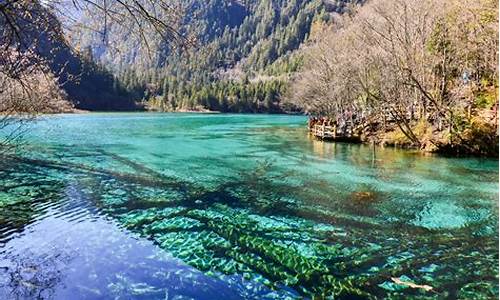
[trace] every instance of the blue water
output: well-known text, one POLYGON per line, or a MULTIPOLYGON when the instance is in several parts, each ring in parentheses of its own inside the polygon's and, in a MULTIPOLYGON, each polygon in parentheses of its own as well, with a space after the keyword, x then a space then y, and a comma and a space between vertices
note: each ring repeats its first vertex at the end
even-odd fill
POLYGON ((24 147, 3 159, 0 166, 0 298, 85 299, 241 299, 326 298, 464 298, 494 298, 498 293, 498 160, 471 158, 447 158, 394 149, 318 141, 310 137, 305 129, 306 118, 299 116, 260 115, 121 113, 47 116, 31 125, 24 139, 24 147), (432 287, 430 291, 396 283, 392 278, 432 287))

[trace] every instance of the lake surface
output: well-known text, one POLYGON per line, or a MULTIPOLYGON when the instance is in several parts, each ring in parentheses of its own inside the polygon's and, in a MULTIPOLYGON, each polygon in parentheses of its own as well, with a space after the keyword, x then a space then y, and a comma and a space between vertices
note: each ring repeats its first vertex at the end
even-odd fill
POLYGON ((315 141, 305 131, 306 118, 301 116, 105 113, 95 114, 48 116, 32 125, 25 138, 24 149, 0 162, 0 299, 278 299, 311 298, 366 299, 391 297, 395 299, 490 299, 498 297, 498 160, 426 156, 408 151, 315 141))

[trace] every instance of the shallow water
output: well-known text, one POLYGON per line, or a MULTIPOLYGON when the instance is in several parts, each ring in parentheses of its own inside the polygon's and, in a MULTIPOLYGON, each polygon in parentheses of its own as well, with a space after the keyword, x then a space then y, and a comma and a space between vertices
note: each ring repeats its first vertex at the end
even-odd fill
POLYGON ((274 299, 312 297, 361 298, 474 299, 496 298, 498 293, 498 160, 462 159, 420 155, 409 151, 344 144, 323 143, 310 138, 304 128, 306 118, 297 116, 107 113, 99 114, 49 116, 31 126, 23 151, 0 162, 0 298, 87 299, 274 299), (394 283, 392 278, 432 287, 430 291, 394 283))

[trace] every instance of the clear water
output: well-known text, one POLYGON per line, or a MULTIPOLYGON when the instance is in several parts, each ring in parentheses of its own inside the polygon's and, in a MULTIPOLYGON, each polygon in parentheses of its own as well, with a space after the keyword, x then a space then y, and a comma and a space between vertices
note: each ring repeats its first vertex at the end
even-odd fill
POLYGON ((341 298, 348 299, 392 298, 399 299, 485 299, 498 297, 498 161, 492 160, 425 156, 407 151, 346 144, 323 143, 310 138, 304 128, 306 119, 298 116, 108 113, 98 114, 48 116, 34 124, 25 139, 25 149, 0 161, 0 299, 11 299, 227 299, 341 298), (395 283, 392 278, 432 287, 431 291, 395 283))

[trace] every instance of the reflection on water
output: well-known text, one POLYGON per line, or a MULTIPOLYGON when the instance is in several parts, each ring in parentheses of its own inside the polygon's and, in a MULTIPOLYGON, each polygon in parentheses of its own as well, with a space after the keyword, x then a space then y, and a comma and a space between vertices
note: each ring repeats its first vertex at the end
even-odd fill
POLYGON ((8 236, 9 240, 2 250, 0 264, 0 299, 107 299, 111 298, 174 299, 241 299, 247 296, 254 298, 265 298, 271 295, 279 295, 262 285, 243 282, 242 276, 230 276, 210 277, 187 265, 145 240, 122 229, 119 224, 89 209, 88 202, 82 200, 77 194, 78 188, 69 185, 66 199, 61 199, 61 203, 42 208, 44 212, 18 233, 8 236))
MULTIPOLYGON (((1 277, 0 299, 33 299, 37 298, 50 299, 87 299, 139 297, 153 299, 189 299, 193 298, 208 299, 238 299, 242 298, 238 290, 238 282, 227 282, 209 277, 161 251, 150 243, 136 239, 116 229, 116 225, 103 220, 81 221, 76 224, 55 218, 49 217, 28 230, 30 234, 24 236, 9 244, 10 248, 1 262, 1 277)), ((265 295, 271 291, 263 287, 256 286, 252 289, 246 287, 244 292, 254 296, 265 295)))
POLYGON ((2 160, 0 171, 0 298, 68 298, 75 294, 84 299, 125 297, 155 299, 233 299, 321 297, 354 298, 392 297, 399 298, 447 298, 494 297, 498 292, 498 161, 442 158, 389 149, 355 145, 322 143, 309 138, 303 128, 304 118, 285 116, 133 114, 91 114, 82 116, 55 116, 38 123, 29 137, 30 148, 17 156, 2 160), (392 278, 433 287, 431 291, 395 283, 392 278))

